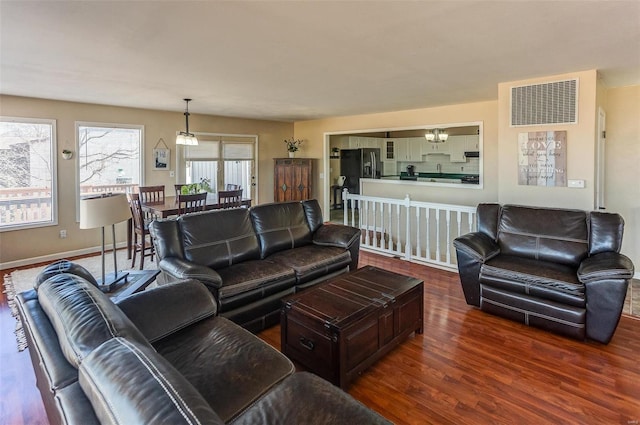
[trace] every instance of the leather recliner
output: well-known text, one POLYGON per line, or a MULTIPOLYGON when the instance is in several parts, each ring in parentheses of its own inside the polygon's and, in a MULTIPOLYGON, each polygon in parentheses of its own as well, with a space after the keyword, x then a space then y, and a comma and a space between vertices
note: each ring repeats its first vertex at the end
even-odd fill
POLYGON ((477 208, 477 231, 456 238, 453 243, 456 250, 460 279, 467 304, 479 307, 481 310, 578 339, 591 339, 606 344, 612 338, 620 318, 629 281, 633 277, 634 269, 631 259, 620 253, 625 222, 619 214, 576 210, 492 204, 480 204, 477 208))

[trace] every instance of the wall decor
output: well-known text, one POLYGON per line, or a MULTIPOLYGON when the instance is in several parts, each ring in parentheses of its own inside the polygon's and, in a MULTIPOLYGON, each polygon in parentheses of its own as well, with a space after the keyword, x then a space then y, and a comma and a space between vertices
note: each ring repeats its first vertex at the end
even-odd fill
POLYGON ((555 187, 567 187, 567 131, 540 131, 538 132, 519 133, 518 138, 518 185, 525 185, 555 187))
POLYGON ((160 138, 158 142, 155 146, 153 150, 153 157, 154 159, 153 170, 170 170, 170 150, 162 138, 160 138), (159 147, 161 143, 165 147, 163 148, 159 147))

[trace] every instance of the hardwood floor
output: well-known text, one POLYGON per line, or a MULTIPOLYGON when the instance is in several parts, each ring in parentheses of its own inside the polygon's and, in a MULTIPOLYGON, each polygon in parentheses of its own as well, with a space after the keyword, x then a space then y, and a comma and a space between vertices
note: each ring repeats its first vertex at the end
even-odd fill
MULTIPOLYGON (((423 335, 413 336, 363 373, 348 390, 350 394, 397 424, 638 424, 640 420, 640 320, 624 315, 610 345, 572 340, 484 313, 465 304, 456 274, 363 252, 360 265, 369 264, 421 278, 425 281, 425 330, 423 335)), ((0 305, 0 424, 32 424, 47 423, 27 352, 17 353, 13 336, 13 322, 4 299, 0 305)), ((280 347, 280 328, 276 326, 258 334, 261 338, 276 347, 280 347)))

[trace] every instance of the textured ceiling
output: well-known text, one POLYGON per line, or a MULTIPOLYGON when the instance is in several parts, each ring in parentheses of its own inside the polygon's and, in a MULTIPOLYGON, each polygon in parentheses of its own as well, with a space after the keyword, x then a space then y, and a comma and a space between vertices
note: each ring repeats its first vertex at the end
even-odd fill
POLYGON ((157 1, 123 2, 97 1, 71 2, 0 1, 0 92, 4 94, 164 110, 183 111, 182 97, 194 98, 189 110, 196 113, 292 121, 354 114, 382 112, 497 99, 497 84, 503 82, 597 68, 608 87, 640 84, 640 1, 600 1, 471 1, 281 2, 157 1))

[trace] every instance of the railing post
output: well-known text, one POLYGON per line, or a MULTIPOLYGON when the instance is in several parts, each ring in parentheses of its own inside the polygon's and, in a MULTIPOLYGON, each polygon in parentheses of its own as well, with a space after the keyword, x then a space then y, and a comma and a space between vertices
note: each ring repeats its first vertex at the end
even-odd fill
POLYGON ((410 224, 410 213, 411 201, 409 195, 410 194, 406 194, 404 199, 405 203, 406 213, 406 230, 405 253, 405 260, 411 260, 412 256, 410 224))

